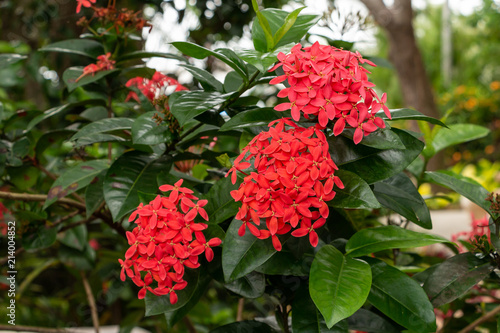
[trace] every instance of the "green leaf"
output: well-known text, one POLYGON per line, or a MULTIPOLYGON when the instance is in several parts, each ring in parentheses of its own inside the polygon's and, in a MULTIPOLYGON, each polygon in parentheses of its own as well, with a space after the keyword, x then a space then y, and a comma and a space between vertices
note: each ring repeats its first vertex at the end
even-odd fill
POLYGON ((139 50, 140 51, 135 51, 124 54, 117 58, 117 62, 119 62, 132 59, 138 59, 158 57, 158 58, 173 59, 178 60, 182 62, 187 62, 187 59, 181 56, 169 53, 159 52, 155 52, 139 50))
POLYGON ((104 49, 101 43, 94 40, 86 39, 70 39, 53 43, 39 49, 38 51, 47 52, 57 52, 74 54, 81 55, 96 59, 100 55, 104 54, 104 49))
POLYGON ((436 243, 444 243, 449 242, 447 239, 437 236, 412 231, 395 226, 384 226, 382 227, 368 228, 359 231, 351 237, 346 246, 346 255, 352 257, 362 256, 383 250, 399 248, 410 248, 424 246, 436 243))
POLYGON ((110 70, 100 71, 94 74, 86 75, 82 77, 83 71, 83 67, 77 66, 79 67, 71 67, 65 70, 63 74, 63 80, 67 86, 70 93, 77 88, 97 81, 106 76, 119 71, 119 69, 114 69, 110 70))
POLYGON ((284 24, 279 28, 273 37, 274 41, 273 45, 277 45, 279 42, 288 31, 292 28, 296 21, 299 14, 305 7, 301 7, 296 9, 286 16, 284 24))
POLYGON ((8 174, 10 178, 10 182, 16 186, 18 190, 22 191, 26 191, 36 185, 40 172, 38 169, 27 164, 16 167, 11 167, 7 168, 8 174))
POLYGON ((179 122, 181 127, 190 121, 195 117, 216 106, 226 101, 232 94, 221 94, 217 92, 189 91, 177 98, 171 106, 171 112, 179 122))
POLYGON ((330 328, 341 320, 349 317, 363 305, 367 297, 370 290, 371 280, 371 273, 370 266, 365 262, 357 259, 346 257, 338 250, 334 247, 330 245, 325 245, 319 250, 312 264, 310 275, 310 283, 309 290, 312 299, 323 316, 326 322, 327 327, 330 328))
POLYGON ((419 155, 422 150, 424 145, 421 141, 404 131, 396 129, 392 129, 399 137, 406 148, 404 149, 395 149, 381 150, 361 145, 355 145, 352 141, 340 136, 336 137, 332 136, 328 138, 331 156, 335 163, 341 168, 355 173, 362 178, 369 184, 385 179, 389 178, 402 171, 419 155))
POLYGON ((410 120, 425 121, 437 125, 444 127, 448 127, 444 123, 439 120, 425 115, 413 109, 404 108, 402 109, 390 109, 391 115, 391 120, 382 112, 380 112, 379 117, 387 121, 394 120, 392 121, 399 120, 410 120))
POLYGON ((133 210, 136 209, 140 202, 138 192, 155 193, 158 191, 157 176, 160 172, 170 167, 171 162, 168 157, 158 158, 158 156, 133 151, 124 154, 117 159, 110 167, 105 177, 103 186, 104 196, 113 217, 115 221, 119 220, 133 210))
POLYGON ((103 184, 104 178, 107 171, 108 170, 104 170, 96 176, 95 176, 87 187, 85 191, 86 216, 91 216, 96 210, 104 201, 103 184))
POLYGON ((130 118, 118 117, 120 118, 107 118, 95 121, 85 126, 78 131, 70 140, 72 141, 76 141, 81 138, 85 138, 95 134, 106 133, 106 132, 122 130, 130 130, 135 120, 130 118))
POLYGON ((204 207, 209 217, 208 223, 213 224, 218 224, 235 215, 238 211, 240 204, 233 199, 230 194, 231 190, 237 190, 239 186, 237 182, 234 186, 231 182, 231 177, 226 177, 216 182, 210 189, 205 198, 209 201, 205 207, 204 207))
POLYGON ((326 325, 325 320, 316 307, 309 294, 307 286, 308 285, 302 284, 294 296, 292 306, 293 311, 292 316, 292 328, 294 333, 347 333, 348 331, 347 323, 345 321, 341 321, 330 329, 326 325))
POLYGON ((352 316, 348 318, 349 329, 353 330, 370 332, 377 333, 397 333, 401 332, 392 325, 387 320, 376 314, 368 310, 362 308, 357 311, 352 316))
POLYGON ((178 49, 178 50, 187 55, 197 59, 203 59, 211 55, 222 61, 232 68, 243 78, 247 81, 247 76, 245 72, 233 61, 226 56, 221 53, 210 50, 193 43, 187 42, 173 42, 172 45, 178 49))
POLYGON ((380 208, 380 205, 370 187, 363 179, 354 173, 344 170, 337 170, 334 175, 339 177, 345 186, 343 190, 335 186, 334 190, 336 194, 333 200, 326 203, 332 207, 343 208, 350 209, 348 208, 362 209, 380 208))
POLYGON ((108 111, 106 107, 102 106, 98 106, 96 107, 92 107, 87 109, 79 115, 83 118, 93 122, 94 121, 100 120, 108 117, 108 111))
MULTIPOLYGON (((391 129, 383 128, 385 129, 380 129, 364 137, 360 143, 362 145, 379 149, 404 149, 405 147, 398 135, 394 133, 391 129)), ((354 129, 347 129, 341 134, 352 140, 354 135, 354 129)))
POLYGON ((225 288, 243 297, 248 298, 256 298, 261 297, 264 293, 266 283, 265 282, 265 277, 262 273, 252 272, 240 278, 229 283, 224 284, 225 288))
POLYGON ((435 172, 426 172, 425 176, 438 184, 449 188, 470 200, 482 208, 494 218, 496 218, 490 208, 490 203, 485 199, 489 194, 487 190, 475 181, 470 178, 455 174, 449 171, 437 171, 435 172))
POLYGON ((56 240, 57 232, 57 228, 48 228, 44 225, 40 225, 35 231, 27 233, 23 233, 21 240, 21 244, 23 248, 28 251, 38 250, 46 248, 52 245, 56 240))
MULTIPOLYGON (((299 15, 293 25, 283 36, 276 45, 274 45, 270 49, 266 39, 265 34, 260 24, 254 24, 260 19, 256 18, 252 27, 252 37, 255 50, 262 52, 266 52, 291 43, 298 43, 308 31, 313 26, 319 21, 320 16, 314 15, 299 15)), ((269 23, 272 35, 274 35, 285 23, 286 17, 290 14, 287 12, 282 10, 270 8, 271 9, 265 9, 261 11, 262 15, 266 18, 269 23)))
POLYGON ((436 320, 433 307, 424 291, 419 284, 404 273, 382 261, 370 258, 366 258, 371 267, 373 280, 371 290, 367 300, 379 310, 399 324, 415 332, 436 332, 436 320))
POLYGON ((263 73, 266 73, 270 66, 274 64, 277 60, 277 54, 281 52, 288 53, 294 44, 287 44, 276 49, 270 52, 261 52, 256 50, 250 49, 245 49, 236 51, 240 58, 244 60, 250 64, 254 66, 263 73))
POLYGON ((91 134, 87 136, 81 137, 75 142, 74 147, 77 148, 84 146, 89 145, 96 143, 111 142, 125 142, 128 140, 124 138, 116 135, 108 134, 97 133, 95 134, 91 134))
POLYGON ((101 99, 91 99, 82 101, 63 105, 46 110, 43 114, 37 116, 30 121, 26 127, 24 133, 28 132, 38 124, 43 121, 55 115, 61 114, 74 108, 85 105, 105 105, 105 101, 101 99))
MULTIPOLYGON (((266 17, 260 11, 256 0, 252 0, 252 5, 253 9, 256 14, 256 18, 253 23, 254 27, 255 25, 259 26, 263 30, 266 43, 267 47, 267 51, 272 50, 275 44, 272 32, 268 21, 266 17)), ((255 39, 254 41, 254 46, 255 44, 255 39)))
POLYGON ((257 126, 267 126, 271 121, 282 118, 283 115, 269 107, 263 108, 255 108, 241 112, 237 114, 227 121, 220 129, 220 131, 240 130, 257 126))
POLYGON ((152 111, 144 114, 139 117, 133 122, 132 129, 132 133, 133 143, 135 144, 154 145, 162 143, 171 143, 173 138, 173 134, 167 126, 160 124, 159 126, 156 122, 152 117, 156 112, 152 111))
MULTIPOLYGON (((255 269, 258 272, 268 275, 282 275, 305 276, 309 275, 310 266, 313 258, 310 256, 303 256, 299 258, 295 257, 292 253, 284 249, 281 251, 276 253, 263 264, 255 269)), ((290 239, 287 243, 292 241, 294 239, 290 239)))
POLYGON ((210 333, 223 333, 247 332, 270 333, 276 333, 276 331, 266 324, 262 322, 250 320, 248 321, 242 321, 236 322, 222 326, 210 331, 210 333))
POLYGON ((64 197, 89 185, 94 178, 104 170, 108 168, 107 160, 94 160, 80 163, 66 170, 53 184, 48 193, 47 198, 42 209, 45 209, 52 204, 57 201, 57 199, 64 197))
POLYGON ((28 58, 28 56, 26 55, 16 54, 6 53, 2 53, 4 54, 0 54, 0 67, 1 69, 5 69, 6 67, 16 63, 22 60, 24 60, 28 58))
POLYGON ((234 219, 228 229, 226 235, 223 246, 222 255, 222 266, 224 274, 224 278, 226 282, 231 282, 246 275, 267 261, 276 251, 273 246, 270 238, 263 240, 258 239, 247 230, 243 237, 238 236, 238 230, 242 222, 238 220, 234 219))
POLYGON ((431 142, 427 142, 428 147, 423 151, 424 156, 429 158, 441 150, 448 147, 462 143, 482 138, 489 134, 490 130, 485 127, 473 124, 454 124, 446 128, 440 128, 434 136, 431 142))
POLYGON ((426 280, 423 287, 434 306, 437 307, 449 303, 465 294, 471 288, 488 276, 491 271, 495 268, 490 262, 488 258, 480 259, 470 252, 466 252, 449 258, 439 265, 435 269, 426 280))
POLYGON ((181 67, 185 68, 188 72, 192 74, 195 79, 197 79, 205 90, 206 91, 217 91, 222 93, 224 90, 223 84, 212 75, 212 74, 207 71, 191 65, 182 64, 181 67))
POLYGON ((85 249, 81 251, 74 248, 63 245, 59 246, 59 257, 60 261, 66 265, 79 270, 86 270, 84 271, 92 270, 94 267, 96 255, 95 250, 88 244, 86 244, 85 249))
POLYGON ((69 247, 71 247, 80 251, 83 251, 88 242, 88 236, 87 227, 84 225, 79 225, 79 226, 66 230, 60 239, 60 242, 69 247))
POLYGON ((429 210, 424 200, 413 183, 410 178, 403 173, 399 173, 391 178, 375 183, 373 192, 380 203, 384 206, 399 214, 418 225, 426 229, 432 229, 432 223, 429 210))
POLYGON ((41 157, 44 151, 52 145, 57 144, 61 141, 67 140, 72 134, 76 134, 74 130, 69 130, 63 129, 65 130, 60 130, 48 131, 41 135, 36 144, 35 149, 35 157, 41 157))

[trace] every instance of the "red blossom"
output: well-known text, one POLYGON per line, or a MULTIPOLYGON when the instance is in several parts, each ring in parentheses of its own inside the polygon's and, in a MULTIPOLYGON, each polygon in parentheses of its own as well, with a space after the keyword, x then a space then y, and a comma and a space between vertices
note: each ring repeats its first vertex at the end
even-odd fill
POLYGON ((96 3, 96 0, 76 0, 77 2, 76 14, 77 13, 79 13, 81 9, 82 5, 83 6, 87 8, 91 7, 93 3, 96 3))
MULTIPOLYGON (((159 72, 155 72, 151 79, 140 77, 136 77, 129 80, 126 84, 127 87, 136 87, 151 101, 152 101, 161 95, 164 95, 168 87, 175 87, 174 90, 175 92, 184 90, 188 90, 186 87, 182 86, 179 82, 174 79, 167 76, 159 72)), ((139 103, 140 101, 138 96, 134 91, 130 91, 127 96, 126 101, 133 99, 139 103)))
POLYGON ((78 82, 82 77, 90 75, 94 76, 96 72, 110 70, 114 69, 115 61, 110 59, 111 55, 110 51, 106 54, 98 56, 96 64, 91 64, 85 67, 84 67, 82 75, 75 80, 75 82, 78 82))
POLYGON ((256 237, 263 239, 271 237, 276 250, 281 251, 281 244, 277 236, 287 233, 294 228, 292 235, 299 237, 309 234, 312 246, 316 246, 318 242, 317 234, 313 230, 324 224, 329 212, 326 202, 332 200, 335 195, 334 185, 340 188, 344 187, 341 181, 334 173, 337 167, 330 156, 328 143, 324 134, 320 129, 313 127, 307 128, 299 127, 287 117, 270 123, 268 132, 262 132, 254 138, 236 159, 226 177, 230 175, 235 184, 238 170, 246 175, 239 189, 231 192, 233 199, 242 203, 235 218, 243 222, 238 233, 242 237, 248 229, 256 237), (254 171, 245 171, 253 166, 254 171), (261 224, 261 220, 266 222, 261 224))
POLYGON ((125 254, 125 260, 119 259, 122 269, 119 277, 124 281, 127 275, 137 286, 141 288, 138 295, 139 299, 143 299, 148 291, 158 296, 169 294, 170 303, 174 304, 178 300, 176 292, 186 287, 187 282, 183 279, 185 268, 199 268, 198 256, 204 253, 209 262, 214 258, 212 247, 222 244, 219 238, 213 238, 207 241, 202 231, 208 228, 207 224, 193 222, 199 213, 206 221, 208 217, 203 207, 207 204, 207 200, 198 200, 189 189, 181 187, 183 180, 180 180, 173 185, 162 185, 159 190, 172 193, 167 197, 159 195, 147 205, 141 203, 131 215, 129 221, 137 224, 136 228, 126 233, 129 247, 125 254))
POLYGON ((355 129, 353 141, 357 144, 367 135, 379 128, 384 128, 386 123, 380 118, 375 115, 381 108, 390 119, 389 109, 385 106, 386 98, 385 92, 380 98, 373 89, 374 84, 368 81, 367 75, 369 71, 360 65, 365 63, 375 67, 371 61, 362 58, 358 52, 355 53, 330 46, 321 45, 316 42, 312 46, 303 48, 300 44, 295 45, 287 55, 282 53, 278 54, 279 63, 270 70, 271 72, 282 66, 284 74, 271 80, 269 84, 277 84, 286 80, 290 86, 278 92, 278 97, 287 97, 289 101, 276 106, 275 110, 280 111, 291 110, 292 119, 299 121, 301 114, 307 119, 315 119, 321 128, 326 128, 329 122, 332 121, 334 135, 339 135, 348 126, 355 129))

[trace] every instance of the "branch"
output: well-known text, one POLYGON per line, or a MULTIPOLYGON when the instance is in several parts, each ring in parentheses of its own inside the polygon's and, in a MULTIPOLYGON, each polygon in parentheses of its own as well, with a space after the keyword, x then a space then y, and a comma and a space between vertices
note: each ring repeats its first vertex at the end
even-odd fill
POLYGON ((360 0, 368 9, 375 20, 380 26, 386 27, 392 24, 394 20, 393 14, 386 6, 382 0, 360 0))
POLYGON ((474 328, 487 321, 496 315, 500 313, 500 305, 499 305, 491 311, 487 313, 470 324, 460 331, 457 333, 466 333, 472 331, 474 328))
POLYGON ((99 321, 98 314, 96 306, 95 298, 94 297, 89 283, 88 280, 83 271, 80 272, 81 275, 85 291, 88 301, 91 312, 91 315, 94 328, 96 333, 99 333, 99 321))
POLYGON ((48 333, 68 333, 72 332, 70 330, 54 328, 37 327, 33 326, 8 325, 1 325, 0 323, 0 331, 25 331, 29 332, 48 333))

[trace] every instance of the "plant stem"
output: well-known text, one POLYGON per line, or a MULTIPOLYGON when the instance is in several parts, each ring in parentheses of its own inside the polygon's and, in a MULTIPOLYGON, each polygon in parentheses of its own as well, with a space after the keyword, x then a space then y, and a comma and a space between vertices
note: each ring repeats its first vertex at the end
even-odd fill
MULTIPOLYGON (((108 114, 108 118, 112 118, 114 113, 113 112, 112 105, 112 101, 111 86, 108 78, 106 81, 107 82, 108 90, 108 101, 107 106, 108 114)), ((108 142, 108 159, 111 164, 112 161, 112 143, 110 142, 108 142)))
POLYGON ((495 315, 500 313, 500 305, 499 305, 489 312, 477 319, 473 322, 457 333, 466 333, 472 331, 476 327, 494 317, 495 315))
POLYGON ((87 297, 89 305, 91 311, 91 315, 94 328, 96 333, 99 333, 99 322, 98 313, 97 311, 95 299, 93 295, 91 287, 85 274, 82 270, 80 273, 81 274, 82 280, 87 297))
POLYGON ((38 327, 32 326, 10 325, 4 325, 0 324, 0 331, 25 331, 29 332, 46 333, 68 333, 71 331, 64 329, 52 328, 38 327))
POLYGON ((242 321, 243 319, 243 312, 245 300, 244 298, 240 298, 238 302, 238 306, 237 311, 236 321, 242 321))

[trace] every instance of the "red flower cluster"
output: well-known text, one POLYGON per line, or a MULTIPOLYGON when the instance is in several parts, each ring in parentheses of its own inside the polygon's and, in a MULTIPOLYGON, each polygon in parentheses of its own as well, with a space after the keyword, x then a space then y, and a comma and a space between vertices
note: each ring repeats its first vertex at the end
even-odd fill
POLYGON ((77 2, 76 14, 77 13, 79 13, 81 9, 82 5, 88 8, 92 6, 92 3, 96 3, 96 0, 76 0, 77 2))
POLYGON ((127 236, 130 247, 125 254, 125 260, 118 259, 122 267, 120 278, 123 282, 127 274, 137 286, 142 288, 137 295, 139 299, 145 298, 147 290, 158 296, 169 294, 170 301, 173 305, 177 300, 176 291, 185 288, 188 283, 183 279, 185 267, 192 268, 199 268, 198 256, 204 252, 207 260, 212 261, 214 254, 211 247, 220 245, 222 241, 218 238, 213 238, 207 241, 202 231, 207 228, 207 224, 193 222, 198 214, 207 221, 209 217, 203 207, 207 204, 207 200, 198 200, 189 189, 181 187, 183 180, 180 180, 173 185, 162 185, 159 190, 170 193, 168 197, 163 197, 159 195, 147 205, 140 204, 136 211, 131 214, 129 221, 135 221, 138 226, 131 232, 127 232, 127 236), (157 287, 152 286, 155 280, 157 287))
POLYGON ((471 231, 462 231, 451 235, 451 241, 457 243, 460 254, 468 251, 463 244, 458 241, 463 240, 472 244, 477 241, 476 236, 480 237, 485 235, 490 243, 491 239, 489 224, 489 217, 490 216, 486 215, 482 218, 476 219, 474 215, 475 214, 471 214, 471 220, 472 218, 471 227, 471 231))
POLYGON ((75 80, 75 82, 78 82, 82 77, 92 74, 90 75, 94 76, 96 72, 97 72, 114 69, 115 61, 110 59, 111 55, 110 51, 104 55, 97 56, 97 60, 96 64, 91 64, 84 67, 82 75, 75 80))
POLYGON ((238 170, 246 175, 238 190, 231 191, 232 198, 243 203, 235 217, 243 222, 238 235, 243 236, 248 228, 252 234, 261 239, 271 238, 276 251, 280 251, 282 247, 277 235, 286 234, 293 228, 292 236, 299 237, 309 235, 310 243, 315 247, 318 243, 318 236, 315 230, 324 224, 329 214, 329 210, 326 202, 332 200, 336 193, 333 189, 334 185, 340 188, 344 187, 341 181, 333 172, 338 169, 330 156, 326 137, 320 129, 314 127, 304 128, 298 126, 287 118, 285 118, 269 123, 269 132, 262 132, 253 139, 237 158, 226 176, 230 174, 233 185, 236 181, 238 170), (253 158, 255 171, 248 175, 242 171, 252 166, 248 161, 253 158), (257 228, 261 222, 261 218, 265 220, 267 228, 257 228), (284 125, 288 125, 290 129, 286 130, 284 125))
POLYGON ((375 66, 371 61, 362 58, 360 54, 317 43, 303 49, 301 44, 295 45, 287 55, 279 52, 278 57, 279 63, 269 71, 273 71, 281 66, 285 74, 271 80, 270 84, 277 84, 286 80, 290 86, 283 89, 278 93, 278 97, 288 97, 290 102, 279 104, 274 109, 278 111, 291 110, 292 119, 299 121, 301 112, 307 120, 316 117, 321 128, 326 128, 329 120, 334 121, 333 131, 336 136, 342 133, 345 128, 346 124, 355 129, 354 140, 356 144, 365 136, 379 128, 385 128, 385 122, 375 115, 382 108, 387 116, 391 117, 388 109, 385 105, 386 97, 385 92, 380 99, 372 88, 374 84, 368 81, 367 73, 371 73, 361 65, 365 63, 375 66))
MULTIPOLYGON (((167 76, 159 72, 155 72, 152 78, 153 79, 149 79, 141 77, 136 77, 129 80, 126 84, 127 88, 133 86, 138 88, 151 102, 156 98, 165 93, 165 89, 170 86, 175 86, 175 92, 184 90, 188 90, 186 87, 182 86, 179 82, 174 79, 167 76)), ((137 94, 132 90, 127 96, 126 101, 133 99, 140 103, 137 94)))

